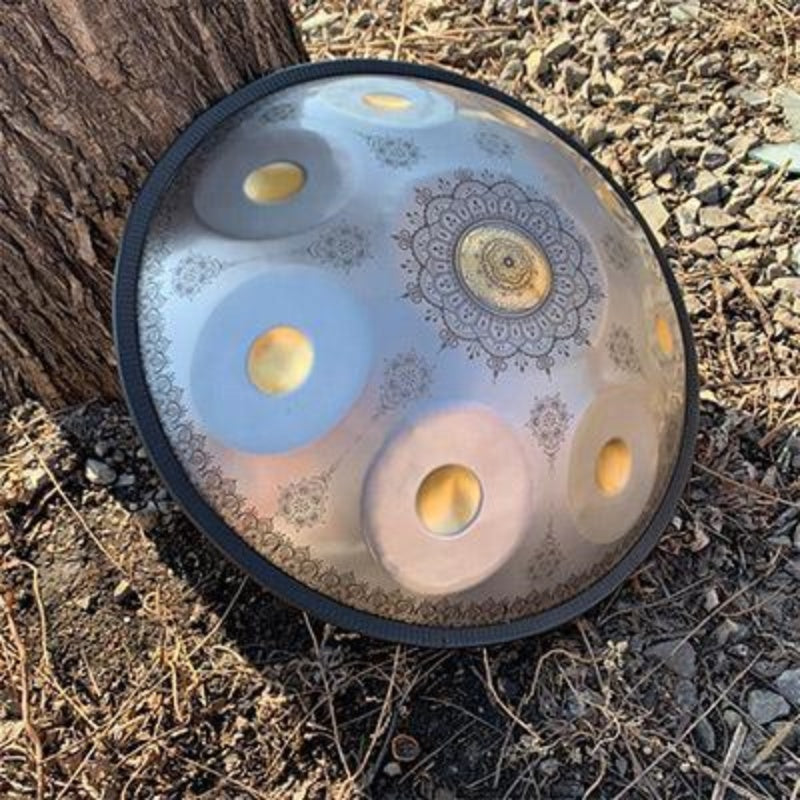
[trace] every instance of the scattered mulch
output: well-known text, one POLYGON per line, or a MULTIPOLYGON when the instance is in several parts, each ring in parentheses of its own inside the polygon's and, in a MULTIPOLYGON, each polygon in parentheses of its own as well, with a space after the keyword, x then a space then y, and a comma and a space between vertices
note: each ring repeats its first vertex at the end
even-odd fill
POLYGON ((443 652, 398 647, 321 625, 274 599, 217 556, 176 508, 147 460, 121 405, 95 405, 51 415, 32 402, 11 410, 0 426, 0 676, 0 797, 90 798, 351 798, 459 800, 514 798, 797 798, 800 794, 800 248, 800 178, 750 157, 752 146, 791 138, 782 97, 800 89, 800 13, 795 3, 696 0, 415 2, 298 2, 293 7, 312 57, 398 57, 447 67, 491 83, 522 99, 582 139, 636 200, 658 230, 690 310, 699 352, 702 389, 701 427, 694 473, 676 517, 653 556, 610 598, 579 621, 541 637, 485 650, 443 652))

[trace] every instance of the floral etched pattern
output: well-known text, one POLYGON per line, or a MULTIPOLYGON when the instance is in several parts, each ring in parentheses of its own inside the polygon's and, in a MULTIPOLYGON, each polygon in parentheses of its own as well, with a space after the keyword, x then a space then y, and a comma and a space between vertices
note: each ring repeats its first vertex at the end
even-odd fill
POLYGON ((548 372, 559 358, 569 357, 572 349, 589 345, 590 324, 596 319, 596 305, 604 296, 588 243, 549 199, 507 178, 484 172, 479 179, 467 170, 460 170, 450 179, 441 179, 433 186, 419 187, 415 196, 419 208, 406 213, 411 226, 394 235, 399 247, 411 256, 402 266, 413 278, 407 285, 407 298, 424 308, 424 318, 438 325, 443 348, 464 345, 470 359, 483 354, 495 377, 514 363, 521 372, 531 365, 548 372), (458 258, 462 240, 478 227, 513 229, 517 238, 527 240, 530 251, 544 253, 548 293, 534 306, 512 314, 487 306, 466 287, 458 258))
POLYGON ((614 325, 611 329, 607 345, 609 355, 616 368, 626 373, 641 373, 641 366, 632 335, 621 325, 614 325))
POLYGON ((422 154, 417 144, 412 140, 407 138, 373 134, 364 134, 363 137, 374 156, 384 165, 394 169, 406 169, 416 164, 422 159, 422 154))
POLYGON ((573 417, 569 412, 565 403, 559 394, 554 394, 537 399, 532 407, 527 425, 533 437, 547 457, 552 467, 559 451, 565 440, 566 434, 573 417))
POLYGON ((203 288, 219 275, 223 268, 223 263, 214 257, 195 253, 186 256, 180 260, 172 277, 173 288, 177 295, 190 299, 197 295, 203 288))
POLYGON ((379 414, 389 413, 425 396, 429 391, 433 378, 432 368, 425 359, 414 351, 410 350, 396 355, 387 362, 384 372, 380 390, 379 414))
POLYGON ((292 527, 299 529, 316 527, 325 520, 331 472, 326 472, 293 482, 281 488, 278 500, 278 512, 292 527))
POLYGON ((563 561, 563 554, 555 535, 553 518, 549 518, 547 526, 547 530, 544 539, 535 551, 528 567, 528 576, 534 584, 552 578, 560 568, 563 561))
POLYGON ((605 254, 610 264, 616 269, 622 272, 630 270, 634 263, 633 257, 626 246, 622 242, 619 238, 611 233, 605 233, 601 240, 605 254))
POLYGON ((323 265, 348 273, 355 267, 360 266, 370 255, 368 235, 364 230, 354 225, 344 223, 330 228, 321 234, 308 248, 308 252, 314 260, 323 265))
POLYGON ((502 136, 494 131, 486 129, 481 129, 475 133, 475 139, 478 146, 490 157, 501 159, 507 159, 511 158, 514 152, 513 146, 502 136))

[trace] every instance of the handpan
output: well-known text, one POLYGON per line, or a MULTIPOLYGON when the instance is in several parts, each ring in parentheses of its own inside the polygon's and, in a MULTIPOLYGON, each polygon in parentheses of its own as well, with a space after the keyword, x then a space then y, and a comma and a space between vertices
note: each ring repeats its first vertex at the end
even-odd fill
POLYGON ((581 614, 611 592, 642 562, 672 518, 690 467, 697 425, 697 375, 691 333, 678 288, 653 235, 629 199, 587 152, 546 119, 498 91, 440 69, 380 61, 339 61, 300 66, 259 79, 227 97, 193 122, 155 166, 130 215, 118 258, 114 310, 116 341, 123 385, 134 421, 167 486, 195 523, 227 556, 276 594, 325 620, 380 637, 423 645, 464 646, 499 642, 543 631, 581 614))

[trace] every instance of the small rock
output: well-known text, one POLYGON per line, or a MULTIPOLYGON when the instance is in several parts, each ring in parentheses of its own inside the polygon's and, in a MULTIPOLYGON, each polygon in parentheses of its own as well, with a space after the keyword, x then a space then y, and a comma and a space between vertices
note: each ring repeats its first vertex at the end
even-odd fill
POLYGON ((722 182, 719 177, 713 173, 706 170, 701 170, 696 177, 692 194, 695 197, 704 204, 718 204, 722 198, 722 182))
POLYGON ((692 138, 686 138, 682 139, 670 140, 670 146, 674 155, 677 157, 697 158, 703 150, 705 145, 702 141, 692 138))
POLYGON ((692 253, 706 258, 710 258, 716 256, 718 252, 718 248, 716 243, 710 236, 701 236, 690 244, 689 249, 692 253))
POLYGON ((677 707, 684 711, 692 711, 698 705, 698 695, 696 685, 690 680, 686 679, 682 679, 677 681, 674 691, 674 701, 677 707))
POLYGON ((711 587, 705 592, 704 601, 704 609, 709 612, 718 607, 720 603, 719 594, 715 587, 711 587))
POLYGON ((568 91, 573 92, 579 88, 586 80, 589 76, 589 71, 583 67, 570 60, 564 62, 561 68, 564 82, 568 91))
POLYGON ((500 75, 500 79, 508 81, 513 80, 523 73, 523 62, 518 58, 513 58, 506 63, 500 75))
POLYGON ((645 655, 662 660, 668 669, 683 678, 693 678, 696 673, 696 656, 694 648, 688 641, 666 641, 649 648, 645 655))
POLYGON ((399 776, 403 772, 400 766, 397 762, 391 761, 385 765, 383 771, 386 775, 390 777, 395 777, 399 776))
POLYGON ((116 601, 120 603, 123 603, 131 599, 135 596, 135 591, 126 579, 122 579, 115 587, 113 591, 113 596, 116 601))
POLYGON ((134 523, 140 527, 143 532, 148 533, 152 532, 158 525, 159 519, 158 512, 154 504, 151 501, 145 508, 137 510, 131 514, 131 518, 134 523))
POLYGON ((712 77, 718 75, 721 71, 724 63, 721 53, 715 52, 702 57, 695 62, 694 66, 697 73, 703 77, 712 77))
POLYGON ((698 722, 694 730, 699 745, 702 750, 708 753, 713 752, 716 748, 716 738, 715 731, 713 727, 706 717, 701 717, 698 722))
POLYGON ((788 292, 796 297, 800 297, 800 277, 790 276, 792 277, 780 277, 774 280, 771 285, 775 288, 779 290, 788 292))
POLYGON ((120 475, 116 482, 116 485, 121 488, 126 488, 135 485, 136 479, 134 475, 129 473, 125 473, 120 475))
POLYGON ((788 669, 781 673, 776 680, 775 684, 779 693, 790 702, 796 706, 800 707, 800 668, 788 669))
POLYGON ((300 29, 304 32, 309 33, 327 27, 333 22, 341 17, 341 13, 335 12, 328 12, 322 9, 310 17, 300 23, 300 29))
POLYGON ((707 206, 701 208, 699 212, 699 221, 701 225, 707 228, 725 228, 734 226, 738 221, 725 211, 715 206, 707 206))
POLYGON ((700 165, 709 169, 714 169, 723 165, 729 160, 729 153, 722 147, 714 144, 710 144, 705 147, 700 156, 700 165))
POLYGON ((613 71, 609 71, 604 75, 605 81, 614 96, 620 95, 625 90, 625 80, 613 71))
POLYGON ((94 484, 102 485, 106 486, 114 483, 117 477, 115 470, 105 462, 92 458, 86 460, 85 469, 85 475, 88 481, 94 484))
POLYGON ((721 127, 729 121, 730 117, 730 113, 726 105, 723 102, 719 101, 712 104, 708 111, 708 120, 717 127, 721 127))
POLYGON ((539 79, 546 73, 549 65, 542 51, 534 49, 529 53, 525 60, 525 69, 529 78, 534 79, 539 79))
POLYGON ((739 100, 748 105, 755 108, 760 108, 766 106, 769 102, 770 97, 768 92, 762 89, 745 87, 741 86, 735 86, 728 92, 729 96, 739 100))
POLYGON ((636 202, 636 206, 646 221, 653 231, 659 231, 662 229, 669 217, 669 213, 664 206, 660 199, 658 193, 652 193, 636 202))
POLYGON ((94 595, 86 595, 75 600, 75 605, 81 610, 86 612, 90 611, 94 603, 94 595))
POLYGON ((112 448, 112 443, 107 440, 99 440, 94 447, 94 452, 97 457, 102 459, 107 455, 112 448))
POLYGON ((690 198, 675 209, 675 215, 681 235, 686 238, 692 238, 697 235, 698 230, 696 224, 697 214, 702 202, 696 198, 690 198))
POLYGON ((549 61, 554 62, 560 60, 572 52, 574 47, 572 36, 566 33, 562 33, 551 42, 544 51, 544 57, 549 61))
POLYGON ((665 143, 661 143, 655 145, 640 157, 640 164, 654 177, 662 173, 669 165, 673 159, 673 154, 669 144, 665 143))
POLYGON ((609 139, 610 137, 609 131, 604 120, 596 115, 590 115, 585 120, 581 128, 580 135, 587 148, 592 149, 601 143, 609 139))
POLYGON ((723 711, 723 719, 727 728, 730 730, 735 730, 742 721, 741 715, 735 710, 731 708, 728 708, 723 711))
POLYGON ((748 712, 755 721, 763 725, 786 715, 790 712, 790 708, 784 697, 769 690, 755 689, 750 692, 748 696, 748 712))
POLYGON ((755 237, 754 232, 732 230, 718 236, 716 240, 719 246, 728 248, 734 250, 744 247, 752 243, 755 237))

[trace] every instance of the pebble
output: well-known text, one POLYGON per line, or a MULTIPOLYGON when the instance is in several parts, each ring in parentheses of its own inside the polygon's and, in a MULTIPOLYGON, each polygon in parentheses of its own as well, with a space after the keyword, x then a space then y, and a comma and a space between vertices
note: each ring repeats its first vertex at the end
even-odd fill
POLYGON ((718 176, 713 173, 706 170, 701 170, 698 174, 695 180, 692 192, 692 196, 697 198, 703 204, 711 205, 719 203, 722 198, 722 182, 718 176))
POLYGON ((393 761, 389 761, 385 766, 383 770, 386 775, 390 777, 397 777, 402 773, 402 769, 398 763, 393 761))
POLYGON ((523 62, 518 58, 513 58, 507 62, 500 75, 500 79, 508 81, 515 79, 523 73, 523 62))
POLYGON ((714 635, 715 640, 718 646, 723 646, 729 644, 734 644, 741 641, 747 637, 749 633, 749 627, 730 618, 726 618, 715 628, 714 635))
POLYGON ((661 659, 667 668, 677 675, 683 678, 693 678, 696 673, 696 655, 694 647, 688 642, 680 640, 674 640, 661 643, 649 648, 646 653, 649 657, 661 659))
POLYGON ((698 230, 696 224, 698 211, 702 203, 696 198, 690 198, 675 209, 675 215, 681 235, 685 238, 690 239, 697 235, 698 230))
POLYGON ((685 138, 670 140, 670 146, 675 157, 682 157, 695 158, 699 157, 705 146, 704 142, 693 138, 685 138))
POLYGON ((714 52, 702 57, 695 62, 694 66, 697 73, 703 77, 712 77, 718 75, 721 71, 724 63, 722 56, 719 52, 714 52))
POLYGON ((90 483, 107 486, 113 484, 117 477, 116 471, 106 463, 97 459, 91 458, 86 460, 85 469, 85 476, 90 483))
POLYGON ((570 60, 563 62, 561 69, 564 82, 568 91, 573 92, 579 88, 586 80, 589 76, 589 71, 583 67, 570 60))
POLYGON ((750 692, 748 696, 748 712, 755 721, 763 725, 786 715, 790 712, 790 708, 784 697, 769 690, 755 689, 750 692))
POLYGON ((707 228, 724 228, 731 227, 737 224, 737 220, 725 211, 715 206, 707 206, 701 208, 699 212, 699 221, 701 225, 707 228))
POLYGON ((729 153, 722 147, 714 144, 710 144, 705 147, 700 155, 700 165, 709 169, 714 169, 723 165, 729 160, 729 153))
POLYGON ((668 143, 660 143, 655 145, 641 156, 640 160, 640 164, 654 177, 662 173, 669 166, 673 159, 673 153, 668 143))
POLYGON ((664 206, 660 199, 658 193, 652 193, 636 202, 636 206, 646 221, 653 231, 660 231, 663 227, 669 218, 669 213, 664 206))
POLYGON ((719 128, 726 124, 730 119, 730 113, 726 105, 723 102, 719 101, 711 105, 708 111, 708 120, 714 125, 719 128))
POLYGON ((716 748, 716 735, 713 727, 706 717, 701 717, 694 730, 699 745, 702 750, 708 753, 713 752, 716 748))
POLYGON ((590 115, 585 120, 580 131, 580 136, 587 148, 592 149, 610 138, 610 134, 605 121, 596 115, 590 115))
POLYGON ((800 297, 800 277, 789 276, 791 277, 779 277, 772 282, 772 286, 776 289, 790 293, 797 297, 800 297))
POLYGON ((764 89, 752 88, 741 86, 734 86, 728 93, 732 98, 739 99, 744 103, 752 107, 759 108, 767 105, 769 101, 769 94, 764 89))
MULTIPOLYGON (((787 700, 796 706, 800 707, 800 667, 792 669, 787 669, 779 675, 775 682, 776 687, 779 693, 787 700)), ((797 529, 800 530, 800 524, 797 529)))
POLYGON ((716 256, 718 252, 718 248, 716 242, 710 236, 702 236, 690 243, 689 249, 691 253, 707 258, 716 256))
POLYGON ((118 602, 123 602, 131 598, 135 595, 135 592, 130 584, 126 579, 122 579, 115 587, 113 591, 113 597, 118 602))
POLYGON ((564 33, 558 36, 548 45, 544 51, 544 57, 549 61, 554 62, 560 60, 569 54, 574 50, 573 38, 570 34, 564 33))
POLYGON ((529 78, 537 79, 542 77, 546 72, 549 65, 541 50, 532 50, 525 59, 525 69, 529 78))

